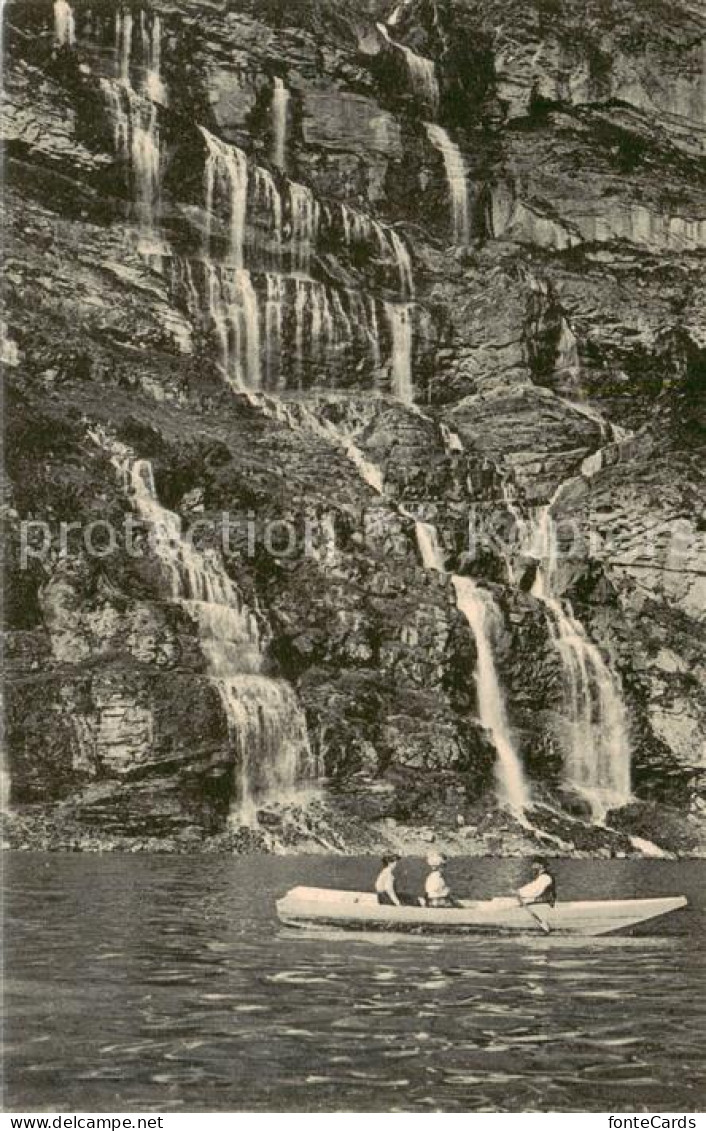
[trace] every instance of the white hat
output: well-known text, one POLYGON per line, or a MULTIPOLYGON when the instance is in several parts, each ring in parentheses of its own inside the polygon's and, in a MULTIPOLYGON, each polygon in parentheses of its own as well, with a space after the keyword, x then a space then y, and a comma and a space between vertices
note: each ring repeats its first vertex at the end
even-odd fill
POLYGON ((427 863, 429 867, 436 868, 441 867, 446 861, 446 857, 442 854, 438 852, 431 852, 427 857, 427 863))

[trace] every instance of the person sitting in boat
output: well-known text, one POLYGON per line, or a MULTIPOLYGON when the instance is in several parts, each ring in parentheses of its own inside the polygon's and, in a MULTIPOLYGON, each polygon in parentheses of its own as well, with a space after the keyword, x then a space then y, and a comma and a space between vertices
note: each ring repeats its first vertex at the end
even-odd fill
POLYGON ((446 861, 445 855, 433 851, 427 858, 427 863, 431 870, 425 881, 425 898, 426 906, 438 908, 456 906, 443 871, 446 861))
POLYGON ((516 895, 523 905, 544 903, 552 907, 556 904, 556 885, 554 877, 550 871, 546 862, 542 859, 536 859, 532 862, 533 876, 532 880, 516 891, 516 895))
POLYGON ((401 857, 396 854, 387 854, 382 857, 382 868, 375 882, 375 889, 379 904, 401 906, 402 900, 396 891, 395 871, 401 857))

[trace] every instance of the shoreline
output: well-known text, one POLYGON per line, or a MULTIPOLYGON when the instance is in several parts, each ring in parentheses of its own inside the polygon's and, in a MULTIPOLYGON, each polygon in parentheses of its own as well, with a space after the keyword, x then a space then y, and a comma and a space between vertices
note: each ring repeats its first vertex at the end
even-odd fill
POLYGON ((682 851, 653 846, 658 851, 645 851, 632 844, 584 848, 567 845, 542 844, 535 839, 514 837, 498 845, 496 838, 447 836, 442 833, 432 837, 416 835, 411 829, 394 838, 369 836, 347 839, 345 843, 334 844, 312 836, 288 843, 261 829, 233 830, 212 836, 154 837, 97 836, 89 832, 83 835, 47 835, 36 830, 9 830, 6 826, 0 849, 8 854, 31 853, 105 855, 197 856, 211 855, 222 857, 302 856, 361 857, 376 858, 391 850, 410 858, 424 858, 433 848, 450 858, 525 859, 539 855, 554 860, 601 859, 648 859, 673 861, 706 859, 706 846, 700 844, 682 851))
POLYGON ((538 855, 558 859, 608 859, 613 858, 700 859, 706 857, 706 829, 699 816, 643 805, 610 813, 607 824, 595 823, 559 808, 551 797, 538 802, 521 816, 483 803, 465 807, 463 814, 454 806, 431 807, 414 822, 365 811, 364 795, 316 795, 306 794, 286 800, 263 802, 247 823, 232 812, 217 829, 176 821, 160 827, 158 819, 121 812, 100 823, 77 810, 74 800, 50 807, 30 805, 13 807, 4 813, 2 847, 15 851, 173 855, 284 855, 378 856, 391 851, 404 856, 425 857, 432 848, 451 857, 525 858, 538 855))

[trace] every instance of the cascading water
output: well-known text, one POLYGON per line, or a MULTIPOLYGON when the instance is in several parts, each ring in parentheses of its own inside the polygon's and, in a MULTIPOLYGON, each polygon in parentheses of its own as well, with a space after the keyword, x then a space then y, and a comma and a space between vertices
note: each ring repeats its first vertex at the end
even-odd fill
POLYGON ((399 3, 393 10, 391 14, 386 21, 386 25, 393 27, 397 24, 405 6, 405 3, 399 3))
POLYGON ((515 483, 509 479, 503 479, 502 484, 503 501, 506 510, 514 521, 514 531, 504 550, 503 556, 506 568, 508 581, 513 586, 518 585, 521 578, 521 574, 517 565, 517 557, 521 558, 526 547, 525 543, 527 538, 527 524, 523 513, 519 505, 517 488, 515 483))
POLYGON ((360 476, 376 494, 383 495, 384 490, 383 474, 381 468, 367 460, 364 454, 349 435, 341 431, 329 420, 320 420, 303 402, 287 403, 263 394, 249 396, 250 401, 268 416, 285 424, 293 430, 298 432, 304 429, 337 448, 341 448, 349 461, 354 465, 360 476))
POLYGON ((384 307, 390 331, 392 345, 391 360, 391 389, 394 396, 404 403, 413 403, 412 362, 412 332, 411 305, 385 302, 384 307))
POLYGON ((424 568, 430 570, 445 573, 445 557, 439 541, 438 534, 435 526, 418 520, 415 524, 417 542, 424 568))
POLYGON ((310 189, 306 186, 292 181, 289 186, 289 192, 291 223, 291 265, 293 273, 308 274, 310 270, 312 257, 319 231, 320 219, 320 206, 310 189))
MULTIPOLYGON (((242 391, 261 388, 283 389, 292 376, 302 389, 307 383, 307 369, 322 375, 329 357, 354 348, 368 352, 373 372, 381 371, 382 355, 377 299, 349 289, 325 285, 310 275, 322 225, 332 228, 332 208, 322 206, 309 186, 289 181, 284 198, 271 171, 250 162, 245 152, 199 126, 205 144, 204 181, 205 218, 202 261, 172 268, 172 278, 183 290, 190 315, 204 318, 218 345, 221 366, 230 383, 242 391)), ((159 148, 149 143, 156 138, 156 107, 135 93, 131 85, 133 32, 132 12, 121 9, 116 15, 116 35, 121 82, 105 82, 116 125, 116 143, 130 161, 137 198, 148 215, 159 185, 159 148), (140 115, 147 113, 150 119, 144 124, 140 115)), ((380 257, 391 263, 402 298, 411 300, 415 291, 410 251, 400 234, 348 206, 341 205, 346 241, 364 240, 379 247, 380 257)), ((400 304, 386 303, 393 388, 400 399, 412 401, 411 367, 412 333, 410 301, 400 304)), ((150 72, 158 78, 160 22, 156 17, 139 19, 147 86, 157 93, 150 72)))
POLYGON ((350 437, 338 432, 333 425, 329 425, 328 434, 333 443, 342 445, 347 458, 355 467, 361 477, 376 494, 383 495, 384 491, 384 481, 382 469, 365 458, 363 453, 350 437))
POLYGON ((228 260, 236 268, 243 268, 248 186, 248 164, 246 154, 237 147, 223 142, 203 127, 199 127, 206 144, 207 152, 204 174, 205 208, 206 214, 205 252, 210 255, 211 227, 216 201, 222 199, 226 202, 229 220, 228 231, 228 260))
POLYGON ((54 37, 58 46, 63 47, 73 47, 75 44, 75 21, 73 11, 69 4, 64 0, 55 0, 54 7, 54 37))
POLYGON ((207 281, 206 291, 209 317, 219 343, 221 366, 230 383, 237 388, 259 389, 262 380, 260 351, 261 340, 259 302, 249 272, 242 268, 236 269, 207 261, 206 265, 207 281))
POLYGON ((384 40, 395 50, 401 52, 405 60, 412 90, 417 97, 426 105, 433 115, 437 114, 439 103, 439 88, 434 61, 416 53, 410 48, 392 39, 386 26, 379 22, 376 27, 384 40))
POLYGON ((442 156, 449 188, 452 212, 453 232, 454 244, 459 245, 468 244, 470 230, 470 216, 466 165, 460 149, 452 140, 446 130, 436 124, 426 123, 425 128, 430 141, 442 156))
POLYGON ((436 114, 439 106, 439 89, 435 65, 433 61, 416 53, 408 47, 398 44, 404 55, 410 75, 413 89, 420 98, 427 103, 432 114, 436 114))
POLYGON ((443 422, 439 424, 440 434, 444 445, 445 451, 449 454, 464 451, 463 443, 459 435, 443 422))
POLYGON ((327 351, 333 347, 336 336, 334 310, 327 290, 320 282, 296 278, 295 285, 294 319, 295 323, 295 366, 301 382, 307 361, 314 364, 323 364, 327 351))
POLYGON ((409 298, 413 297, 415 292, 411 258, 407 246, 397 232, 393 229, 389 229, 389 233, 400 282, 400 290, 402 297, 409 298))
POLYGON ((258 299, 249 272, 241 270, 236 273, 236 293, 240 300, 244 330, 244 354, 245 358, 244 371, 244 381, 250 388, 259 388, 261 383, 260 354, 260 328, 258 299))
POLYGON ((566 731, 563 736, 565 751, 565 776, 568 783, 588 800, 595 820, 603 821, 608 810, 628 804, 631 796, 631 754, 627 718, 619 681, 566 602, 561 602, 558 581, 559 538, 552 514, 553 500, 540 514, 535 526, 533 555, 539 562, 531 593, 546 607, 552 641, 562 661, 566 695, 564 707, 566 731))
MULTIPOLYGON (((492 639, 502 624, 502 614, 491 594, 481 588, 469 577, 452 575, 451 580, 456 593, 458 608, 466 618, 475 637, 477 654, 476 678, 478 709, 481 723, 490 734, 498 755, 496 770, 497 791, 499 803, 510 810, 524 823, 523 813, 530 805, 530 791, 525 779, 521 760, 513 741, 502 691, 494 660, 492 639)), ((416 538, 424 568, 445 574, 445 557, 435 525, 416 520, 415 525, 416 538)))
POLYGON ((412 262, 408 248, 398 232, 344 203, 339 205, 345 244, 350 247, 376 242, 381 259, 391 260, 394 265, 401 297, 410 299, 414 294, 414 284, 412 262))
POLYGON ((476 682, 479 714, 481 723, 490 734, 498 754, 497 771, 498 796, 501 804, 520 816, 530 804, 529 788, 525 780, 521 761, 514 745, 493 654, 492 639, 502 621, 502 616, 491 594, 487 591, 479 588, 471 578, 454 575, 451 580, 456 591, 458 608, 464 614, 475 637, 477 654, 476 682))
POLYGON ((7 753, 5 747, 5 743, 3 743, 1 752, 2 762, 0 766, 0 813, 4 814, 10 812, 11 784, 11 776, 7 760, 7 753))
POLYGON ((137 207, 139 218, 144 228, 151 231, 155 225, 155 212, 160 190, 160 145, 157 112, 156 106, 136 93, 129 85, 108 79, 101 79, 101 85, 107 100, 113 123, 115 149, 129 171, 133 186, 133 198, 137 207))
POLYGON ((166 92, 161 77, 161 48, 162 30, 160 16, 156 13, 152 13, 151 20, 143 10, 140 14, 140 29, 144 75, 144 89, 149 99, 154 102, 162 103, 166 102, 166 92))
POLYGON ((113 124, 115 150, 128 169, 132 184, 132 192, 142 227, 151 232, 155 226, 155 212, 159 198, 161 165, 160 141, 157 109, 152 97, 156 92, 163 101, 163 89, 159 75, 160 55, 159 38, 161 34, 159 19, 155 16, 149 31, 145 30, 148 43, 146 61, 146 94, 140 94, 134 88, 131 81, 133 18, 130 9, 118 9, 115 17, 116 65, 117 79, 101 78, 101 85, 109 107, 113 124))
POLYGON ((287 157, 287 134, 290 94, 281 78, 275 76, 272 94, 272 160, 274 165, 282 171, 286 171, 287 157))
POLYGON ((210 679, 219 694, 227 721, 229 736, 239 763, 237 798, 234 820, 246 824, 255 821, 258 802, 287 800, 300 782, 314 775, 314 762, 308 739, 304 716, 290 684, 261 675, 264 661, 258 621, 243 600, 214 552, 197 550, 183 533, 179 516, 163 507, 158 501, 151 464, 147 460, 119 461, 137 514, 151 527, 155 551, 164 571, 168 599, 182 606, 196 624, 210 679))
POLYGON ((326 365, 338 353, 344 353, 355 344, 369 355, 373 369, 379 369, 381 361, 376 300, 367 300, 356 291, 341 292, 316 280, 296 276, 290 279, 276 272, 266 272, 253 277, 245 268, 237 269, 207 257, 201 263, 176 265, 172 271, 172 281, 184 294, 185 302, 192 317, 202 318, 217 344, 221 369, 231 385, 241 391, 256 391, 263 387, 275 392, 285 388, 290 378, 303 388, 318 376, 331 374, 326 365))
POLYGON ((369 315, 368 324, 368 333, 370 344, 372 362, 373 366, 376 371, 380 369, 382 363, 380 337, 376 300, 374 296, 370 296, 368 303, 369 315))
POLYGON ((279 274, 268 274, 266 278, 265 321, 265 377, 267 387, 271 389, 277 387, 280 381, 282 366, 282 347, 284 310, 286 299, 285 279, 279 274))
POLYGON ((561 374, 566 378, 577 380, 580 375, 581 368, 578 347, 578 341, 567 319, 561 315, 559 336, 556 346, 556 352, 554 364, 554 370, 557 375, 561 374))
POLYGON ((271 263, 275 268, 281 268, 283 245, 283 210, 281 196, 273 177, 267 170, 257 166, 254 171, 256 216, 265 218, 264 233, 259 242, 259 246, 254 249, 263 261, 271 263))
POLYGON ((343 202, 340 206, 340 212, 345 244, 349 247, 368 241, 374 236, 383 253, 385 248, 385 241, 382 227, 377 221, 343 202))
POLYGON ((118 78, 125 84, 130 85, 130 68, 132 53, 132 42, 133 18, 131 10, 119 8, 116 12, 115 19, 115 33, 118 71, 118 78))

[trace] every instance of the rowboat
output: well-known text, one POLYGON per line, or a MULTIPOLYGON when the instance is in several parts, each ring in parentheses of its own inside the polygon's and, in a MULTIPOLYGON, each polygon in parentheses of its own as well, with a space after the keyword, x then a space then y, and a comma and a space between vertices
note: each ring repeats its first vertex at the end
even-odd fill
POLYGON ((311 928, 335 928, 362 931, 382 931, 447 934, 507 933, 595 936, 611 934, 663 916, 686 906, 688 900, 682 896, 639 899, 557 902, 553 908, 546 905, 522 906, 514 896, 480 901, 463 900, 454 908, 433 908, 421 906, 382 906, 374 893, 298 886, 290 890, 276 904, 279 920, 288 926, 311 928))

